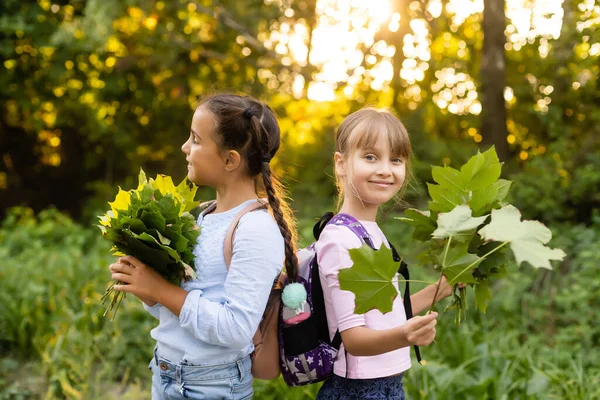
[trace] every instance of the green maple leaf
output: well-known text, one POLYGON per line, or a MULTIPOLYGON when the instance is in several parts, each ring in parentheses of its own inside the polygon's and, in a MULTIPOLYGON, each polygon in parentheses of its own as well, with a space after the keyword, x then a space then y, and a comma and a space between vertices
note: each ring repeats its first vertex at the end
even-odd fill
POLYGON ((432 174, 433 180, 437 183, 442 187, 449 189, 454 189, 458 194, 462 195, 466 194, 466 190, 467 184, 463 176, 460 171, 448 166, 432 166, 432 174))
POLYGON ((447 212, 452 210, 457 205, 465 203, 465 198, 462 193, 454 188, 448 188, 440 185, 436 185, 429 183, 427 183, 430 196, 432 200, 429 202, 429 206, 432 211, 447 212))
POLYGON ((131 218, 127 221, 123 221, 124 223, 129 225, 129 229, 133 232, 139 234, 147 230, 148 229, 145 225, 140 219, 136 218, 131 218))
POLYGON ((469 160, 466 164, 461 167, 461 175, 467 184, 468 190, 475 190, 490 186, 500 177, 502 164, 500 162, 493 146, 489 150, 483 153, 478 153, 469 160))
POLYGON ((140 240, 140 235, 137 235, 126 229, 116 231, 109 231, 109 238, 115 245, 116 249, 122 253, 131 255, 137 258, 141 261, 151 266, 164 276, 168 274, 168 270, 167 265, 173 262, 173 260, 168 253, 164 251, 158 246, 148 246, 148 243, 156 243, 156 239, 147 234, 142 234, 145 240, 140 240))
MULTIPOLYGON (((159 243, 167 246, 171 244, 171 240, 160 233, 158 230, 154 229, 150 229, 145 232, 151 236, 159 243)), ((142 234, 138 234, 138 235, 142 235, 143 233, 142 234)))
POLYGON ((486 280, 479 283, 474 286, 475 297, 476 307, 485 314, 487 307, 488 301, 492 299, 492 295, 491 291, 489 287, 489 281, 486 280))
POLYGON ((406 217, 397 217, 397 219, 404 221, 408 223, 414 227, 412 238, 416 240, 425 241, 430 239, 432 232, 436 229, 436 225, 435 221, 430 217, 431 213, 428 211, 422 211, 415 209, 408 209, 403 212, 406 217))
POLYGON ((186 177, 176 188, 177 193, 180 195, 184 206, 182 212, 188 212, 198 206, 200 202, 198 201, 194 201, 197 191, 198 187, 195 185, 186 177))
POLYGON ((188 247, 189 240, 185 238, 182 234, 182 230, 183 224, 178 223, 176 224, 168 224, 166 227, 165 236, 171 240, 171 246, 177 251, 181 253, 186 251, 188 247))
MULTIPOLYGON (((481 256, 487 254, 487 255, 477 267, 475 274, 478 279, 499 278, 506 276, 508 272, 506 268, 508 264, 512 262, 512 260, 509 256, 510 252, 509 249, 501 249, 490 254, 490 252, 498 246, 498 244, 494 242, 490 242, 480 246, 477 250, 477 254, 481 256)), ((480 235, 475 235, 474 241, 477 239, 481 241, 480 235)))
POLYGON ((510 186, 512 182, 503 179, 499 179, 491 185, 478 189, 472 191, 469 203, 473 211, 474 215, 478 216, 489 213, 494 208, 507 196, 510 186))
POLYGON ((504 243, 508 243, 519 266, 524 260, 536 268, 542 268, 553 269, 549 260, 562 260, 566 255, 561 249, 552 249, 544 245, 552 238, 551 231, 541 223, 537 221, 521 221, 521 214, 518 209, 511 205, 508 205, 498 210, 493 210, 491 214, 491 222, 478 232, 484 241, 491 241, 504 243))
POLYGON ((184 212, 180 217, 183 224, 181 231, 183 237, 187 239, 188 241, 192 243, 192 246, 196 244, 197 239, 200 234, 200 228, 196 224, 196 220, 193 215, 188 212, 184 212))
POLYGON ((363 246, 357 249, 350 249, 349 253, 353 263, 352 267, 340 270, 338 276, 341 289, 353 292, 355 295, 355 313, 359 314, 363 314, 373 309, 377 309, 383 313, 392 312, 393 302, 398 293, 392 281, 399 268, 399 263, 393 261, 391 250, 382 244, 380 249, 375 251, 365 243, 363 246))
MULTIPOLYGON (((477 281, 473 275, 473 271, 477 266, 480 259, 477 255, 468 253, 468 243, 460 243, 457 245, 449 248, 444 260, 439 263, 443 265, 443 273, 447 278, 450 285, 453 285, 460 282, 463 283, 477 283, 477 281)), ((440 258, 444 257, 442 252, 440 258)))
POLYGON ((138 190, 143 188, 148 182, 146 175, 142 168, 140 168, 140 172, 138 176, 138 190))
POLYGON ((437 184, 428 184, 429 193, 431 198, 430 209, 434 211, 445 212, 451 211, 456 205, 469 204, 475 215, 479 216, 487 213, 500 201, 506 197, 510 185, 509 181, 499 179, 502 165, 500 162, 493 147, 483 153, 478 152, 475 156, 471 157, 467 163, 461 167, 460 171, 448 166, 441 167, 437 166, 432 167, 432 177, 437 184))
POLYGON ((433 239, 443 239, 451 237, 456 240, 463 241, 471 238, 475 229, 484 222, 487 216, 483 216, 475 218, 472 217, 472 211, 468 205, 461 205, 455 207, 452 211, 445 213, 439 213, 437 220, 437 229, 432 234, 433 239))
POLYGON ((154 199, 154 194, 155 190, 153 188, 151 183, 146 183, 141 190, 136 191, 136 193, 139 197, 140 201, 140 206, 148 203, 154 199))
POLYGON ((165 219, 158 210, 143 210, 141 213, 140 218, 147 228, 152 229, 156 229, 162 232, 165 230, 166 221, 165 219))
POLYGON ((494 183, 494 187, 495 185, 497 189, 497 193, 494 201, 499 202, 505 199, 509 192, 510 187, 512 183, 512 182, 504 179, 500 179, 494 183))
POLYGON ((171 195, 166 195, 154 203, 160 212, 160 213, 165 219, 167 223, 172 223, 177 220, 180 214, 180 204, 176 203, 171 195))
MULTIPOLYGON (((182 252, 181 253, 181 257, 183 262, 190 265, 190 266, 194 267, 195 263, 195 256, 192 251, 188 249, 182 252)), ((195 277, 195 273, 191 276, 195 277)))

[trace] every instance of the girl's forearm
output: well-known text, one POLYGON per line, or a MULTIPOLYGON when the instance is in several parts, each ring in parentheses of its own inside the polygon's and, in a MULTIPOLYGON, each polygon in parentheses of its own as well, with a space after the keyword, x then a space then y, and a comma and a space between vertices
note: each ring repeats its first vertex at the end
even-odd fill
MULTIPOLYGON (((428 286, 416 293, 411 296, 411 303, 412 307, 413 315, 417 315, 431 306, 436 290, 438 284, 434 284, 428 286)), ((446 296, 445 291, 441 290, 437 294, 436 302, 440 300, 446 296)))
POLYGON ((153 298, 138 295, 137 297, 145 304, 150 307, 151 307, 157 304, 157 302, 152 299, 153 298))
POLYGON ((346 350, 354 356, 373 356, 389 352, 410 345, 407 339, 402 326, 385 330, 374 330, 361 326, 346 330, 341 333, 342 341, 346 350))
POLYGON ((188 294, 189 293, 180 287, 170 283, 164 280, 164 283, 155 291, 156 295, 154 297, 155 300, 163 306, 170 310, 174 314, 178 317, 188 294))

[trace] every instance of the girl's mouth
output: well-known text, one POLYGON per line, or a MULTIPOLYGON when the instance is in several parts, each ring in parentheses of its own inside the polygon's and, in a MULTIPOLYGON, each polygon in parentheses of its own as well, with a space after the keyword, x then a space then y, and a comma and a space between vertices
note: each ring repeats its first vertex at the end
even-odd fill
POLYGON ((370 183, 374 184, 379 187, 386 188, 392 186, 392 183, 388 182, 382 182, 374 181, 370 181, 370 183))

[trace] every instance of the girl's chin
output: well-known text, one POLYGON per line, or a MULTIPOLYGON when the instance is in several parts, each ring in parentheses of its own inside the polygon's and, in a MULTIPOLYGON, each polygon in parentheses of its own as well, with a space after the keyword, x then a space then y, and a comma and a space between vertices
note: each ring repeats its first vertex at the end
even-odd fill
POLYGON ((192 171, 188 171, 187 177, 190 182, 191 182, 197 186, 206 186, 207 184, 203 182, 199 179, 197 177, 192 171))
POLYGON ((195 177, 195 176, 191 170, 188 170, 188 172, 187 177, 189 181, 197 185, 199 185, 196 183, 197 179, 195 177))
POLYGON ((378 207, 383 205, 392 199, 394 197, 383 196, 381 197, 372 197, 362 200, 366 203, 370 204, 370 205, 378 207))
POLYGON ((385 204, 388 200, 380 198, 372 197, 365 197, 361 198, 354 196, 351 198, 345 197, 344 204, 351 204, 359 209, 377 209, 385 204))

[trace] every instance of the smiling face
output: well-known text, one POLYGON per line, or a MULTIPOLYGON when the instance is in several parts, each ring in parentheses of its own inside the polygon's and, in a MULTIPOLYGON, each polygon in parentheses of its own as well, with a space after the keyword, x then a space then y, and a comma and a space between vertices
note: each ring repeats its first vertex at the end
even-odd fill
POLYGON ((214 187, 222 181, 225 174, 225 161, 221 150, 214 139, 215 122, 213 117, 205 107, 198 107, 194 113, 190 130, 190 136, 181 148, 185 155, 188 163, 188 179, 196 185, 204 185, 214 187))
POLYGON ((393 154, 386 138, 382 136, 372 148, 357 149, 345 161, 345 168, 341 173, 346 194, 355 197, 364 203, 377 206, 384 204, 395 196, 401 188, 405 180, 406 168, 404 160, 397 155, 393 154))
POLYGON ((393 198, 402 187, 405 182, 411 153, 411 146, 406 130, 400 121, 389 112, 367 108, 353 113, 345 119, 338 130, 336 139, 337 151, 335 156, 336 174, 340 195, 343 195, 345 204, 358 202, 366 206, 378 207, 393 198))

